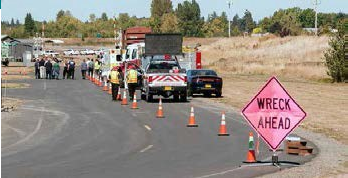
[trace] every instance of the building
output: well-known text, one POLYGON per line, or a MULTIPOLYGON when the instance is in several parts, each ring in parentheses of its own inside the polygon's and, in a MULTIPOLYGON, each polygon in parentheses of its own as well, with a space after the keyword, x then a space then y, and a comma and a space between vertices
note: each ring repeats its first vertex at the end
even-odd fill
POLYGON ((27 39, 16 39, 11 37, 7 35, 2 35, 1 38, 1 44, 2 42, 1 50, 2 54, 1 55, 2 59, 7 58, 12 62, 22 62, 23 60, 23 54, 28 54, 28 53, 32 54, 33 50, 33 44, 34 44, 33 40, 27 39))

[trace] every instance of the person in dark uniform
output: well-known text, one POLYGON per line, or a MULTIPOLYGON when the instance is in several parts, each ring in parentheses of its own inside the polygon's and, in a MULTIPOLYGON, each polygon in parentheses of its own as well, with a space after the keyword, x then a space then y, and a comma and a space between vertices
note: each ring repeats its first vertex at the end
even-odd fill
POLYGON ((68 73, 68 63, 69 62, 65 61, 63 71, 63 79, 66 79, 64 78, 68 79, 69 76, 67 75, 68 73))
POLYGON ((39 64, 39 59, 36 59, 35 64, 35 77, 36 79, 40 79, 40 75, 39 64))
POLYGON ((46 72, 46 79, 50 79, 51 81, 52 77, 52 67, 53 67, 50 59, 49 58, 45 64, 46 72))

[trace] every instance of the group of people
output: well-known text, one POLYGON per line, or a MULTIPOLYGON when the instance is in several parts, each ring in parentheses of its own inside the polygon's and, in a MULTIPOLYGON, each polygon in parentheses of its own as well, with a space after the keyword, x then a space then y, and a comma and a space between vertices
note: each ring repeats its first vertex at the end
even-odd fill
MULTIPOLYGON (((35 73, 36 79, 55 79, 59 80, 60 70, 60 64, 62 61, 56 58, 51 59, 46 57, 40 59, 36 59, 35 64, 35 73)), ((86 79, 87 72, 90 77, 98 76, 96 77, 103 80, 101 67, 102 63, 100 59, 95 60, 87 58, 87 62, 84 58, 81 64, 81 69, 82 79, 86 79)), ((111 72, 109 74, 108 79, 111 84, 112 90, 112 100, 116 101, 118 92, 120 86, 124 81, 124 76, 122 70, 120 66, 117 66, 112 68, 111 72)), ((129 99, 133 100, 134 95, 136 88, 138 84, 138 72, 134 65, 129 65, 127 69, 126 80, 127 78, 127 83, 129 91, 129 99)), ((75 62, 72 58, 69 60, 65 60, 63 67, 63 75, 62 79, 75 79, 75 62)))
MULTIPOLYGON (((60 64, 62 61, 57 58, 49 59, 51 58, 45 57, 44 58, 38 59, 35 60, 35 75, 36 79, 54 79, 59 80, 60 70, 61 67, 60 64)), ((66 60, 64 61, 63 74, 63 78, 61 79, 74 79, 75 63, 73 59, 69 59, 71 60, 66 60)))
MULTIPOLYGON (((112 90, 112 100, 115 101, 116 101, 119 88, 121 83, 124 82, 124 78, 121 67, 117 66, 115 67, 113 67, 108 77, 111 84, 112 90)), ((139 74, 135 67, 133 65, 129 65, 128 68, 126 76, 129 93, 129 100, 133 100, 134 94, 138 85, 138 74, 139 74)))
POLYGON ((50 79, 58 79, 59 75, 60 67, 59 62, 60 64, 60 60, 57 58, 49 59, 51 58, 44 57, 46 58, 36 59, 35 62, 35 75, 36 79, 45 79, 43 78, 50 79))

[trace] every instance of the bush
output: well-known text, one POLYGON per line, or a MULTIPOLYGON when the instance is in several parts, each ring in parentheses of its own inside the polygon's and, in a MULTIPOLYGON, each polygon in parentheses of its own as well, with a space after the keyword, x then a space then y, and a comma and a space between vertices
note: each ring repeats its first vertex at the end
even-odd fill
POLYGON ((330 48, 326 51, 324 53, 325 63, 328 68, 327 74, 332 78, 334 82, 343 82, 344 80, 344 60, 345 55, 344 50, 344 41, 345 43, 344 36, 345 32, 344 31, 343 22, 341 22, 339 26, 338 32, 332 35, 329 41, 330 48))

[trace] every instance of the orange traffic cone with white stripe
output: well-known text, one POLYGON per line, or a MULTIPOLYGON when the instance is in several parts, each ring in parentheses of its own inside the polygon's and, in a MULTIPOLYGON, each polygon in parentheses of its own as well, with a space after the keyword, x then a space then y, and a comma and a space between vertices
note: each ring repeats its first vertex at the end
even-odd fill
POLYGON ((191 106, 191 110, 189 119, 189 123, 188 123, 187 127, 197 127, 199 126, 195 123, 194 108, 195 107, 191 106))
POLYGON ((253 134, 251 131, 249 134, 249 142, 248 146, 249 144, 248 148, 249 146, 247 156, 246 162, 245 160, 244 163, 253 163, 257 162, 256 160, 254 146, 254 141, 253 134))
POLYGON ((112 94, 112 84, 110 83, 109 85, 108 94, 112 94))
POLYGON ((223 112, 222 115, 220 127, 219 131, 218 136, 229 136, 229 133, 227 133, 226 125, 225 116, 225 112, 223 112))
POLYGON ((108 91, 107 82, 108 81, 104 81, 103 91, 108 91))
POLYGON ((126 88, 123 93, 123 96, 122 100, 121 105, 128 105, 127 96, 126 88))
POLYGON ((98 83, 98 77, 99 76, 95 75, 94 80, 94 84, 97 85, 98 83))
POLYGON ((134 93, 132 106, 131 109, 139 109, 137 105, 136 93, 134 93))
POLYGON ((120 101, 122 100, 121 95, 121 88, 119 86, 118 89, 117 98, 116 99, 120 101))
POLYGON ((159 101, 159 105, 158 110, 156 116, 156 118, 164 118, 163 109, 162 104, 162 100, 160 97, 159 101))
POLYGON ((103 80, 102 76, 101 78, 100 76, 99 83, 99 87, 103 87, 103 82, 104 84, 103 80))

